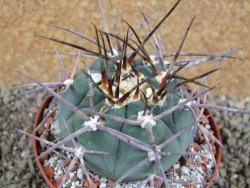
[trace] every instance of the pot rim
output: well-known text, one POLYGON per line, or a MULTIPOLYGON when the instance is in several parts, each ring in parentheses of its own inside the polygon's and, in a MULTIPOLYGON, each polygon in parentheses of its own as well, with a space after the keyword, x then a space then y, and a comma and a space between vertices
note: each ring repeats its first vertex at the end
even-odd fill
MULTIPOLYGON (((215 157, 216 161, 216 166, 217 168, 214 168, 211 176, 205 187, 208 188, 212 185, 217 175, 218 168, 221 160, 222 156, 222 149, 220 145, 216 143, 215 142, 216 149, 216 153, 215 157)), ((35 129, 39 124, 42 120, 44 111, 48 106, 52 100, 53 98, 53 96, 49 95, 47 95, 45 99, 43 101, 38 111, 35 119, 33 128, 35 129)), ((211 128, 214 132, 214 136, 220 141, 221 141, 221 137, 218 125, 214 117, 212 116, 211 115, 211 110, 210 110, 206 108, 204 110, 204 115, 208 116, 208 119, 211 126, 211 128)), ((44 169, 40 160, 36 160, 36 163, 43 177, 47 183, 50 187, 51 188, 56 188, 49 179, 45 173, 44 169)), ((32 138, 32 142, 35 159, 36 158, 38 157, 39 149, 39 142, 34 138, 32 138)))

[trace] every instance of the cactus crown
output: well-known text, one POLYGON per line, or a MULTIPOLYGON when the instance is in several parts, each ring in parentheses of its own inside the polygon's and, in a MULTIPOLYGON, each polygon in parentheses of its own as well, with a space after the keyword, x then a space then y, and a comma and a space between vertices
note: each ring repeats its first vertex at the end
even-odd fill
MULTIPOLYGON (((166 59, 172 55, 166 55, 161 40, 157 35, 157 30, 179 4, 181 0, 178 0, 167 14, 155 26, 149 21, 149 17, 144 15, 144 20, 139 24, 147 23, 149 30, 145 39, 141 39, 134 28, 124 20, 128 27, 127 33, 123 38, 119 34, 112 10, 115 33, 110 33, 107 27, 105 15, 99 1, 104 21, 105 31, 98 30, 95 26, 96 36, 96 41, 70 29, 58 26, 51 25, 75 34, 96 44, 98 52, 67 42, 53 38, 41 36, 42 37, 78 49, 77 61, 70 77, 64 72, 65 77, 63 82, 43 84, 26 74, 22 74, 35 82, 38 87, 46 90, 58 100, 57 107, 58 111, 59 141, 42 154, 42 156, 60 147, 70 151, 74 148, 76 159, 71 162, 75 164, 78 159, 83 167, 85 175, 89 178, 89 171, 85 167, 97 174, 118 181, 131 181, 142 180, 153 174, 161 176, 166 187, 169 184, 163 171, 169 168, 183 155, 187 154, 200 120, 200 98, 213 88, 202 83, 200 79, 216 71, 214 67, 209 71, 193 78, 186 78, 180 75, 181 70, 193 65, 212 60, 219 60, 232 57, 227 55, 239 49, 231 50, 218 55, 202 54, 206 57, 201 59, 177 61, 179 56, 200 56, 201 54, 181 54, 180 52, 195 17, 191 21, 177 50, 170 63, 166 59), (96 58, 94 62, 76 75, 75 70, 82 52, 86 51, 84 55, 96 58), (150 54, 144 45, 154 36, 153 47, 156 51, 150 54), (192 83, 201 89, 192 94, 184 84, 192 83), (59 92, 55 92, 50 88, 60 86, 59 92), (114 49, 113 39, 118 47, 114 49), (135 41, 130 37, 135 36, 135 41)), ((55 52, 64 71, 64 68, 60 58, 60 54, 55 48, 55 52)))

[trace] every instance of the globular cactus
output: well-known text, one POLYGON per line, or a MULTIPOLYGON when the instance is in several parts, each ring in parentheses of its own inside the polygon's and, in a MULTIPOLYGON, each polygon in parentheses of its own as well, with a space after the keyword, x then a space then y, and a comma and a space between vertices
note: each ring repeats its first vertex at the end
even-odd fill
MULTIPOLYGON (((122 141, 108 131, 100 130, 99 129, 84 133, 76 137, 76 142, 80 144, 84 149, 106 152, 110 155, 105 155, 91 154, 85 155, 86 164, 89 169, 100 175, 116 180, 120 178, 131 169, 146 158, 149 157, 149 161, 135 173, 128 176, 123 180, 128 181, 141 180, 152 174, 159 174, 159 170, 155 164, 154 156, 150 157, 154 148, 158 149, 157 154, 160 159, 163 169, 169 169, 180 157, 180 153, 184 152, 191 143, 194 135, 194 129, 190 126, 194 122, 194 118, 191 112, 188 108, 178 109, 172 112, 156 121, 153 118, 179 103, 181 97, 187 93, 187 89, 183 86, 177 89, 173 89, 179 81, 173 79, 162 86, 166 72, 162 72, 160 63, 153 64, 157 73, 156 75, 148 62, 140 59, 128 63, 126 55, 125 60, 116 65, 112 64, 122 57, 117 56, 108 60, 97 59, 86 71, 79 73, 74 77, 74 82, 67 90, 59 92, 64 98, 79 109, 87 109, 90 105, 89 95, 93 96, 93 107, 96 111, 132 120, 146 120, 138 125, 130 125, 122 121, 118 122, 99 117, 95 115, 93 117, 98 118, 97 122, 102 123, 102 126, 108 127, 141 141, 143 145, 138 144, 138 147, 127 142, 122 141), (180 131, 189 126, 189 129, 180 136, 174 139, 169 143, 162 147, 160 145, 180 131), (154 140, 151 144, 150 136, 148 129, 152 129, 154 140), (93 90, 90 94, 89 83, 93 82, 93 90), (175 155, 163 155, 163 153, 178 153, 175 155), (144 145, 152 150, 142 149, 144 145), (102 73, 102 67, 108 68, 102 73), (110 73, 105 79, 105 73, 110 73), (120 77, 118 80, 119 70, 120 66, 120 77), (116 94, 119 89, 119 95, 116 94), (99 76, 100 80, 96 80, 99 76)), ((65 119, 59 118, 59 122, 62 138, 69 136, 67 129, 69 126, 71 132, 76 132, 85 125, 83 120, 68 107, 63 103, 59 103, 59 112, 65 119)), ((90 111, 87 115, 91 116, 90 111)))

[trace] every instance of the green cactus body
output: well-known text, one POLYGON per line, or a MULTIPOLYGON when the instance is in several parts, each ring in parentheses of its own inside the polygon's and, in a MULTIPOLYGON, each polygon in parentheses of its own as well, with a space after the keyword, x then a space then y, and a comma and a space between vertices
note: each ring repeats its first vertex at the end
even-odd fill
MULTIPOLYGON (((148 153, 120 140, 107 132, 97 130, 83 133, 75 139, 84 149, 108 152, 110 155, 86 154, 84 157, 88 168, 99 175, 116 180, 141 161, 148 157, 148 153)), ((177 110, 157 121, 152 130, 154 135, 156 144, 160 144, 194 121, 191 111, 186 108, 177 110)), ((106 97, 95 87, 93 87, 94 94, 93 99, 95 110, 99 111, 106 106, 106 113, 134 120, 138 119, 138 113, 144 110, 145 104, 141 99, 129 102, 119 107, 113 108, 108 108, 106 97)), ((88 84, 90 78, 81 72, 74 76, 74 83, 66 90, 61 90, 61 95, 68 101, 80 109, 89 108, 89 99, 88 95, 89 89, 88 84)), ((147 131, 139 126, 135 126, 109 120, 102 120, 104 125, 111 128, 140 140, 146 144, 150 144, 147 131)), ((161 152, 185 152, 192 141, 194 133, 194 129, 190 129, 177 138, 173 141, 162 148, 161 152)), ((167 94, 167 95, 159 105, 155 104, 151 104, 152 114, 157 115, 174 106, 178 103, 183 91, 186 92, 186 89, 181 87, 167 94)), ((82 128, 84 121, 65 105, 62 103, 59 104, 59 111, 64 117, 71 132, 74 132, 82 128)), ((152 174, 160 174, 156 166, 154 161, 149 161, 135 173, 125 178, 124 181, 132 181, 141 180, 152 174)), ((151 69, 148 65, 144 65, 142 59, 137 59, 134 63, 135 67, 145 78, 152 77, 152 83, 155 88, 160 84, 155 78, 151 69)), ((163 168, 168 170, 182 155, 171 155, 169 156, 161 156, 160 160, 163 168)), ((89 67, 90 73, 100 73, 101 69, 100 64, 100 59, 98 59, 89 67)), ((69 133, 63 120, 59 117, 60 128, 62 138, 66 137, 69 133)), ((117 69, 112 64, 108 71, 112 77, 117 69)), ((173 79, 167 86, 165 90, 171 87, 177 81, 173 79)), ((160 63, 155 65, 160 71, 160 63)))

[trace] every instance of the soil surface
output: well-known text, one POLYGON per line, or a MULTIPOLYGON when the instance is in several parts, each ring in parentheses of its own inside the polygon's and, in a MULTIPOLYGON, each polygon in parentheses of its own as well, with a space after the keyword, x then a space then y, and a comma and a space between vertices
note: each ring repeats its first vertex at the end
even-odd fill
MULTIPOLYGON (((47 24, 55 24, 72 28, 94 38, 94 31, 93 22, 99 28, 103 28, 101 17, 97 1, 87 0, 55 1, 46 0, 40 1, 27 0, 21 1, 11 0, 0 0, 1 7, 0 12, 1 21, 0 24, 0 36, 1 40, 0 47, 0 63, 1 67, 0 80, 0 85, 15 84, 21 77, 14 71, 19 70, 30 73, 41 80, 46 81, 54 79, 58 64, 55 56, 45 53, 52 50, 55 45, 59 51, 77 52, 76 50, 62 46, 34 36, 36 34, 41 34, 47 36, 52 36, 79 44, 80 40, 79 38, 59 29, 48 27, 47 24)), ((222 94, 226 91, 230 91, 230 95, 244 98, 250 95, 250 84, 249 80, 250 72, 250 50, 249 46, 250 36, 250 1, 242 0, 211 0, 207 1, 203 0, 190 0, 188 1, 182 1, 176 10, 160 28, 163 42, 166 44, 166 53, 171 53, 176 51, 187 26, 194 15, 197 15, 191 31, 183 48, 182 52, 200 52, 217 53, 229 50, 230 48, 245 47, 242 51, 235 53, 236 56, 245 59, 245 61, 225 61, 221 70, 213 75, 210 79, 210 84, 212 85, 220 81, 223 85, 211 94, 222 94)), ((146 2, 142 0, 135 1, 131 0, 124 1, 112 0, 116 11, 117 19, 122 35, 126 30, 125 24, 120 20, 125 19, 134 27, 139 23, 137 17, 142 18, 137 8, 139 6, 144 13, 148 13, 159 5, 159 10, 151 17, 152 23, 157 23, 170 8, 174 4, 175 0, 151 0, 146 2)), ((191 75, 197 75, 199 70, 206 71, 213 63, 187 71, 191 75)), ((110 8, 109 1, 103 1, 104 7, 106 11, 108 20, 111 23, 110 8)), ((62 57, 65 63, 67 68, 71 68, 75 58, 62 57)), ((88 42, 84 42, 85 47, 92 48, 88 42)), ((84 58, 84 61, 90 61, 84 58)), ((112 24, 108 25, 112 28, 112 24)))

